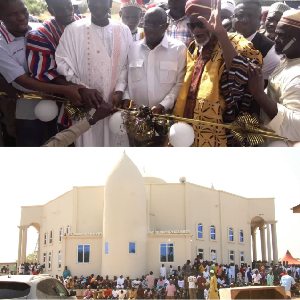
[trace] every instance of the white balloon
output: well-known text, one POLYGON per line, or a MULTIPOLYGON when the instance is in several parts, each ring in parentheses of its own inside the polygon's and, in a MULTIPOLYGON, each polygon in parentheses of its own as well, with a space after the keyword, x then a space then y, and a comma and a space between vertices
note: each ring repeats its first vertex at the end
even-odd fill
POLYGON ((194 140, 194 131, 192 127, 188 124, 184 122, 179 122, 172 125, 168 134, 169 140, 173 147, 190 147, 192 144, 194 140))
POLYGON ((124 135, 126 134, 126 130, 124 126, 122 116, 121 118, 121 113, 122 112, 118 111, 111 116, 109 120, 109 128, 112 133, 120 135, 124 135))
POLYGON ((58 109, 57 105, 55 101, 47 100, 42 100, 36 105, 35 110, 35 114, 38 119, 44 122, 48 122, 52 120, 56 117, 58 113, 58 109))

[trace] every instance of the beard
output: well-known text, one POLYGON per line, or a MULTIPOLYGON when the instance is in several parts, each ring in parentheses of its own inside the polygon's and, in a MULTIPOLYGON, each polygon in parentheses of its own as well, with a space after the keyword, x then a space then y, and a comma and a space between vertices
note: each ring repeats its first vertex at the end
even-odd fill
POLYGON ((208 44, 209 41, 212 35, 211 33, 210 33, 206 35, 206 39, 200 42, 198 42, 195 36, 194 36, 196 44, 200 47, 203 47, 208 44))

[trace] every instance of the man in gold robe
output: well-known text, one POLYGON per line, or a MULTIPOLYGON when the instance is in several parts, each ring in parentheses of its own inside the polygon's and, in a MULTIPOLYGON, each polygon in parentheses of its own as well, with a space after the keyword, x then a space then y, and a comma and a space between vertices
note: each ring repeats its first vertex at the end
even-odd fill
POLYGON ((209 283, 205 283, 205 285, 210 285, 209 295, 209 299, 219 299, 217 283, 217 281, 214 270, 211 270, 210 273, 210 281, 209 283))
MULTIPOLYGON (((174 109, 173 114, 182 117, 212 122, 220 124, 229 124, 245 112, 251 112, 251 105, 253 98, 247 89, 248 77, 247 72, 249 63, 262 64, 262 57, 260 52, 254 49, 252 43, 240 35, 235 33, 227 33, 225 29, 222 25, 221 16, 221 0, 189 0, 186 5, 186 14, 189 18, 188 25, 193 35, 195 40, 189 45, 187 53, 187 70, 183 84, 174 109)), ((212 125, 194 124, 195 139, 192 146, 201 147, 217 147, 236 146, 237 143, 232 134, 223 127, 212 125)))

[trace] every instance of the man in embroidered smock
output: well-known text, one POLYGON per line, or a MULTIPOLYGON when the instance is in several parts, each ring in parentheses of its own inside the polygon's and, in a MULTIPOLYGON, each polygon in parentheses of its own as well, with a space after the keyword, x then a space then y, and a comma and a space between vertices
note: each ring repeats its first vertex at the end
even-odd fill
MULTIPOLYGON (((66 26, 82 18, 80 17, 82 16, 74 14, 74 11, 71 0, 46 0, 49 12, 53 17, 47 20, 36 29, 30 32, 27 40, 26 53, 30 75, 34 78, 42 82, 49 83, 54 83, 62 85, 71 85, 56 69, 55 52, 60 40, 66 26)), ((96 107, 101 104, 93 101, 96 96, 93 95, 98 94, 100 98, 100 94, 95 90, 85 88, 80 90, 80 94, 83 102, 85 102, 88 106, 97 108, 96 107)), ((62 106, 59 117, 59 124, 63 124, 62 128, 73 124, 64 111, 64 106, 62 106)), ((72 102, 77 105, 81 105, 81 102, 72 102)))
MULTIPOLYGON (((75 22, 71 24, 65 29, 56 52, 57 69, 59 73, 65 76, 67 80, 77 84, 80 83, 89 88, 96 89, 101 95, 102 99, 106 102, 113 102, 117 106, 121 105, 123 93, 127 85, 127 59, 129 47, 132 42, 132 36, 129 28, 125 25, 119 22, 109 18, 109 10, 112 4, 111 0, 90 0, 88 4, 91 14, 91 20, 87 18, 75 22)), ((76 146, 126 146, 128 142, 127 136, 121 136, 121 141, 119 135, 111 133, 108 126, 109 118, 100 121, 76 141, 76 146)))
MULTIPOLYGON (((269 39, 262 34, 258 32, 262 15, 261 12, 262 10, 260 0, 239 0, 236 5, 235 10, 233 21, 233 26, 236 31, 242 35, 248 40, 252 42, 255 49, 260 51, 263 57, 263 65, 262 69, 264 78, 266 81, 266 86, 269 76, 273 71, 279 64, 280 60, 279 56, 275 53, 275 44, 269 39)), ((252 110, 259 115, 259 110, 257 107, 252 110)))
POLYGON ((192 35, 187 25, 189 19, 188 18, 185 14, 185 10, 186 0, 169 0, 168 3, 169 10, 167 11, 168 17, 168 23, 169 25, 167 31, 167 35, 173 38, 182 42, 188 47, 191 42, 193 39, 192 35))
MULTIPOLYGON (((28 67, 26 59, 26 39, 31 29, 28 25, 28 20, 29 16, 27 8, 23 0, 0 0, 0 18, 2 21, 0 24, 0 72, 8 84, 12 84, 13 87, 22 92, 28 92, 37 91, 47 93, 52 93, 64 94, 66 97, 75 101, 82 101, 78 91, 81 86, 72 86, 70 87, 53 84, 42 83, 35 79, 30 77, 28 73, 28 67)), ((40 102, 35 99, 25 99, 21 97, 17 100, 16 107, 16 113, 18 137, 22 146, 40 146, 52 136, 56 134, 56 121, 47 122, 43 122, 37 119, 34 112, 35 106, 40 102)))
POLYGON ((121 18, 123 23, 128 26, 132 34, 133 41, 137 41, 143 39, 145 36, 143 28, 138 28, 138 26, 141 20, 142 12, 143 5, 142 0, 122 0, 121 3, 121 8, 119 14, 121 18))
MULTIPOLYGON (((245 111, 247 111, 252 98, 247 89, 247 77, 248 59, 261 62, 261 56, 259 52, 253 49, 252 44, 241 36, 237 34, 227 33, 222 24, 220 10, 220 2, 207 0, 189 0, 186 5, 186 13, 190 20, 189 26, 194 36, 195 40, 190 45, 187 52, 187 72, 173 112, 174 115, 183 116, 188 118, 218 123, 230 123, 245 111)), ((206 147, 235 146, 236 142, 231 134, 225 131, 224 127, 210 125, 194 124, 195 139, 192 146, 206 147)))
POLYGON ((264 93, 264 88, 262 80, 262 71, 254 66, 249 69, 249 88, 256 101, 258 102, 262 109, 262 118, 266 127, 276 132, 278 135, 294 141, 300 141, 300 10, 288 10, 283 15, 276 28, 275 49, 278 54, 285 55, 279 66, 274 71, 269 78, 269 84, 267 90, 267 94, 264 93))

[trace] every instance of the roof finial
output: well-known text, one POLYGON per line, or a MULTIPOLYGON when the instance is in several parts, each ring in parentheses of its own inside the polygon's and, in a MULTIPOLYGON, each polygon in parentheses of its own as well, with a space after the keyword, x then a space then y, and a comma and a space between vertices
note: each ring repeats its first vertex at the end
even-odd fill
POLYGON ((126 154, 125 149, 123 153, 124 154, 126 154))
POLYGON ((143 168, 143 172, 145 173, 145 165, 143 168))
POLYGON ((214 189, 213 183, 211 183, 211 189, 214 189))

